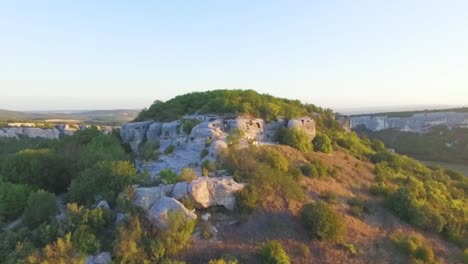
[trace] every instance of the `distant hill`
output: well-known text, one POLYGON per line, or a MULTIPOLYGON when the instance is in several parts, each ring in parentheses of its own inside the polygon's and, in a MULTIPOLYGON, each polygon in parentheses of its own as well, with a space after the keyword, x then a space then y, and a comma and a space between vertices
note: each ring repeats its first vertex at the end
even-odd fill
POLYGON ((28 120, 37 121, 53 119, 68 120, 79 120, 88 123, 103 124, 118 125, 133 120, 141 110, 131 109, 103 110, 77 111, 49 111, 31 112, 13 111, 0 109, 0 121, 23 121, 28 120))
POLYGON ((382 112, 376 113, 362 114, 350 115, 353 116, 377 116, 398 117, 402 118, 406 117, 410 117, 416 114, 424 113, 445 112, 451 112, 464 113, 468 112, 468 107, 461 107, 457 108, 437 109, 431 109, 433 110, 427 109, 424 110, 406 111, 382 112))

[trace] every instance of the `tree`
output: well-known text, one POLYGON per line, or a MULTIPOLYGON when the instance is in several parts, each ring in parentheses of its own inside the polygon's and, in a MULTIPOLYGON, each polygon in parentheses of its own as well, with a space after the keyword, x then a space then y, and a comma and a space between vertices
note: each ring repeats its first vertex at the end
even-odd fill
POLYGON ((269 242, 263 246, 261 253, 262 259, 262 263, 269 264, 289 264, 290 262, 289 256, 287 255, 279 241, 274 240, 269 242))
POLYGON ((333 151, 333 147, 331 139, 325 134, 319 133, 318 133, 312 142, 314 147, 314 151, 318 152, 329 153, 333 151))
POLYGON ((310 137, 303 131, 298 129, 282 128, 278 130, 277 135, 277 139, 279 143, 291 146, 305 152, 308 152, 312 150, 313 146, 310 137))
POLYGON ((337 213, 327 204, 323 202, 318 202, 305 205, 302 210, 301 215, 302 222, 308 234, 312 239, 327 240, 335 241, 341 238, 344 234, 346 230, 343 221, 342 217, 337 213))
POLYGON ((16 217, 22 213, 27 203, 27 200, 32 190, 32 188, 26 185, 19 184, 15 184, 8 182, 0 182, 0 215, 7 218, 12 218, 16 217))
POLYGON ((127 186, 131 184, 137 180, 137 172, 132 163, 128 161, 105 161, 98 163, 91 168, 84 170, 77 178, 72 181, 67 197, 69 201, 85 205, 92 205, 99 198, 112 203, 116 199, 118 194, 127 186))
POLYGON ((42 190, 32 193, 29 197, 27 201, 27 205, 24 212, 24 221, 29 228, 33 229, 45 222, 51 222, 55 216, 57 212, 57 206, 56 202, 55 195, 42 190))

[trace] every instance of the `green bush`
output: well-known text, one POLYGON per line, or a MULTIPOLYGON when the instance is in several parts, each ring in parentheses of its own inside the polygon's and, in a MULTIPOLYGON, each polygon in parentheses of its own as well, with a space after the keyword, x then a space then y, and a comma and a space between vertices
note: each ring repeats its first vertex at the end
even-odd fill
POLYGON ((194 127, 200 123, 200 121, 191 119, 183 119, 181 122, 182 127, 182 131, 186 134, 190 134, 193 128, 194 127))
POLYGON ((367 201, 361 198, 352 198, 347 201, 347 202, 350 207, 350 209, 351 213, 355 216, 361 217, 364 213, 368 213, 369 212, 369 208, 367 204, 367 201))
POLYGON ((231 256, 224 256, 224 257, 217 259, 212 259, 207 263, 210 264, 239 264, 239 261, 235 258, 231 256))
POLYGON ((309 236, 313 239, 326 240, 337 241, 343 236, 346 231, 344 223, 341 215, 336 212, 327 204, 323 202, 318 202, 305 205, 302 210, 301 215, 302 222, 309 236))
POLYGON ((307 135, 304 131, 297 129, 284 128, 280 128, 277 133, 277 139, 279 143, 291 146, 302 151, 307 152, 312 151, 313 147, 310 136, 307 135))
POLYGON ((51 192, 64 192, 70 183, 71 176, 65 165, 65 160, 59 155, 48 149, 27 149, 8 156, 4 159, 2 169, 2 174, 6 180, 13 183, 26 184, 37 186, 51 192))
POLYGON ((312 144, 313 142, 314 151, 319 152, 327 153, 331 153, 333 150, 332 140, 325 134, 319 133, 317 133, 316 137, 313 139, 312 144))
POLYGON ((310 163, 302 165, 300 168, 301 171, 304 176, 314 178, 318 178, 330 176, 333 174, 332 170, 329 168, 322 162, 318 160, 311 160, 310 163))
POLYGON ((31 229, 33 229, 45 222, 49 223, 54 220, 54 218, 57 212, 57 206, 56 202, 55 195, 42 190, 37 191, 33 193, 32 192, 27 201, 27 205, 24 211, 23 215, 25 224, 31 229))
POLYGON ((435 263, 435 257, 432 248, 426 245, 422 239, 418 237, 405 235, 406 234, 397 233, 392 236, 392 240, 399 250, 410 257, 414 258, 418 260, 423 261, 423 263, 435 263))
POLYGON ((279 241, 271 241, 266 244, 263 247, 261 251, 262 263, 267 264, 289 264, 290 262, 289 256, 287 255, 279 241))
POLYGON ((158 178, 162 183, 166 185, 169 184, 173 184, 179 182, 180 178, 179 177, 173 170, 169 169, 164 169, 159 172, 159 178, 158 178))
POLYGON ((227 138, 227 144, 230 146, 235 146, 239 144, 244 137, 244 131, 241 130, 236 128, 229 131, 227 138))
POLYGON ((206 148, 204 148, 200 153, 200 159, 202 159, 206 157, 209 153, 209 150, 206 148))
POLYGON ((110 203, 114 202, 120 192, 127 186, 133 184, 137 179, 137 172, 132 163, 128 161, 106 161, 104 162, 100 162, 88 169, 82 172, 77 178, 72 181, 67 197, 69 201, 89 206, 96 202, 99 199, 103 199, 110 203))
POLYGON ((159 141, 155 142, 149 142, 149 141, 145 143, 141 152, 141 157, 145 160, 153 160, 157 159, 159 152, 160 145, 159 141))
POLYGON ((208 160, 205 160, 202 164, 202 171, 204 176, 208 176, 208 173, 216 171, 216 164, 208 160))
POLYGON ((32 188, 26 185, 9 183, 10 182, 0 182, 0 218, 3 217, 10 219, 14 218, 20 215, 23 211, 27 203, 27 200, 32 190, 32 188))
POLYGON ((173 153, 174 153, 175 149, 175 146, 171 144, 172 145, 170 145, 164 150, 164 154, 169 155, 173 153))

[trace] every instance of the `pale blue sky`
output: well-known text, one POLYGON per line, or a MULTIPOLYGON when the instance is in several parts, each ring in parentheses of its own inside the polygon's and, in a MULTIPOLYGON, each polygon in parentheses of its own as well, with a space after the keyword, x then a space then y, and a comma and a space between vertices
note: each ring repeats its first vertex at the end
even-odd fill
POLYGON ((0 108, 20 110, 43 109, 82 109, 137 108, 148 106, 155 99, 165 100, 190 91, 242 88, 305 101, 336 109, 377 106, 438 104, 451 105, 468 105, 468 1, 464 0, 343 1, 239 1, 108 1, 82 0, 32 1, 12 0, 0 2, 0 108))

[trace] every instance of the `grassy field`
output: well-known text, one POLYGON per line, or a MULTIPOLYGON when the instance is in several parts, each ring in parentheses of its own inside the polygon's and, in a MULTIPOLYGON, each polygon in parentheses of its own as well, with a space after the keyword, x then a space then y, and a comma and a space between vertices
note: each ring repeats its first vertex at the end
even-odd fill
POLYGON ((423 162, 425 164, 429 166, 434 166, 438 165, 439 166, 457 171, 464 174, 466 176, 468 176, 468 165, 462 164, 449 163, 445 162, 426 161, 420 161, 423 162))

